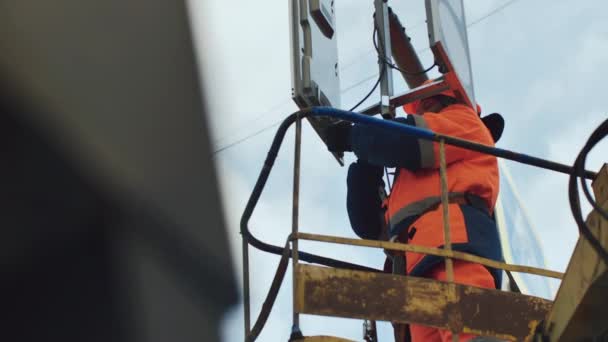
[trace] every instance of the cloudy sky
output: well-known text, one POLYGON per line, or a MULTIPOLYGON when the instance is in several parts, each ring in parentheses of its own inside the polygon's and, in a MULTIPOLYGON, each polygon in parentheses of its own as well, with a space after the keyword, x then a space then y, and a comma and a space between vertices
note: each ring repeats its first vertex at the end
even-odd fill
MULTIPOLYGON (((608 101, 603 83, 607 75, 605 64, 608 57, 608 1, 537 0, 519 1, 492 0, 465 0, 466 17, 469 24, 469 38, 476 97, 486 113, 501 112, 506 120, 505 134, 498 146, 565 163, 571 163, 593 129, 607 117, 608 101)), ((247 0, 190 0, 192 19, 210 107, 212 134, 216 150, 215 161, 219 172, 233 260, 240 280, 241 262, 239 220, 277 127, 271 127, 297 108, 290 99, 291 81, 289 43, 288 0, 251 1, 247 0)), ((565 269, 578 235, 567 202, 567 176, 509 162, 508 166, 542 242, 549 268, 561 271, 565 269)), ((353 237, 345 211, 346 169, 339 166, 306 123, 303 129, 300 226, 302 231, 353 237)), ((339 59, 341 67, 342 108, 349 108, 367 93, 377 78, 377 66, 371 42, 373 0, 337 0, 336 4, 339 59)), ((289 132, 251 223, 253 232, 266 241, 282 245, 291 229, 291 200, 293 153, 293 131, 289 132)), ((289 272, 273 311, 259 341, 287 341, 290 332, 291 320, 291 281, 289 272)), ((278 257, 251 250, 250 260, 252 271, 252 317, 256 318, 277 265, 278 257)), ((424 1, 389 1, 412 37, 414 45, 420 52, 427 47, 424 1)), ((361 321, 304 316, 301 325, 305 334, 316 335, 325 334, 361 340, 361 321)), ((302 249, 379 268, 383 260, 381 251, 330 245, 302 243, 302 249)), ((227 315, 223 325, 224 341, 241 341, 243 335, 242 306, 237 306, 227 315)), ((603 142, 591 153, 587 169, 597 170, 608 153, 608 143, 603 142)), ((391 340, 391 330, 387 324, 380 324, 380 340, 391 340)), ((427 51, 420 54, 424 66, 432 64, 432 55, 427 51)), ((406 86, 395 73, 395 91, 404 91, 406 86)))

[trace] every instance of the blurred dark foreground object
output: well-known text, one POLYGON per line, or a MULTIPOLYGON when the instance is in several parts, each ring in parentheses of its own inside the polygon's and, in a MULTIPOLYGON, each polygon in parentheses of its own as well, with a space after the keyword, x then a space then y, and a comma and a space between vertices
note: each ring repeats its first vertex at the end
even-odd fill
POLYGON ((238 300, 210 145, 185 3, 171 0, 123 1, 0 1, 0 181, 0 298, 2 314, 0 341, 218 341, 219 320, 228 307, 238 300))

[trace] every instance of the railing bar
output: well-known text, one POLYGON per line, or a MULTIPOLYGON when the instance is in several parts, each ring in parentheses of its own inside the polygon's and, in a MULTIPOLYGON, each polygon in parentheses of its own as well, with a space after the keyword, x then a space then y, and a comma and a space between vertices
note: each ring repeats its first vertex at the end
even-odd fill
POLYGON ((532 274, 559 279, 563 279, 563 273, 539 268, 530 266, 517 265, 509 264, 458 251, 449 251, 442 249, 417 245, 407 244, 374 240, 354 239, 306 233, 297 233, 294 238, 306 240, 333 243, 374 248, 381 248, 394 251, 403 251, 443 257, 449 257, 455 259, 477 263, 489 267, 523 273, 532 274))

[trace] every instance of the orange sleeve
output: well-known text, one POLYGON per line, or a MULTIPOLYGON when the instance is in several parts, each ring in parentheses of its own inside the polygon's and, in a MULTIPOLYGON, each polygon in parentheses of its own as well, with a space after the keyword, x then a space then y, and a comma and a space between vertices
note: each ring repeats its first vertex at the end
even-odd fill
MULTIPOLYGON (((495 146, 489 131, 475 112, 467 106, 461 105, 453 105, 448 107, 439 113, 426 113, 417 119, 421 125, 425 125, 431 130, 437 133, 451 136, 479 143, 490 146, 495 146)), ((422 168, 438 168, 440 159, 439 156, 439 142, 421 141, 421 152, 422 168)), ((447 165, 458 161, 473 158, 480 153, 445 144, 446 158, 447 165)))

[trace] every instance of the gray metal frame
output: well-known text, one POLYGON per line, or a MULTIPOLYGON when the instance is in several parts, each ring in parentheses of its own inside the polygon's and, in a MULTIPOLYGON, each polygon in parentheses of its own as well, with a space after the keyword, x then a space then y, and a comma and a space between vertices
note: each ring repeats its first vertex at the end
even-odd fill
POLYGON ((383 0, 374 0, 375 10, 375 23, 378 34, 378 46, 381 57, 379 61, 379 73, 382 77, 380 84, 381 95, 380 108, 380 113, 384 116, 389 116, 394 117, 394 109, 390 107, 390 99, 393 94, 393 87, 392 70, 386 63, 392 63, 392 54, 388 10, 388 4, 383 0))

